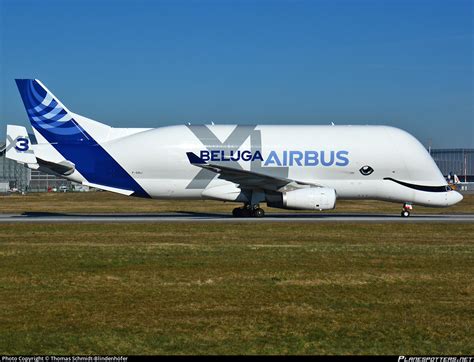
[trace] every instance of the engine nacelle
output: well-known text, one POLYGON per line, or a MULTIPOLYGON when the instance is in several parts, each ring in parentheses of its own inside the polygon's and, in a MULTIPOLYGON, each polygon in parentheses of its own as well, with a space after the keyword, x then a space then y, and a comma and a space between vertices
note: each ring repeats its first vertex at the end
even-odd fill
POLYGON ((326 210, 335 208, 336 200, 336 192, 333 188, 319 187, 312 188, 307 188, 290 191, 282 194, 282 198, 281 203, 276 204, 274 203, 269 204, 269 206, 291 209, 314 210, 326 210))

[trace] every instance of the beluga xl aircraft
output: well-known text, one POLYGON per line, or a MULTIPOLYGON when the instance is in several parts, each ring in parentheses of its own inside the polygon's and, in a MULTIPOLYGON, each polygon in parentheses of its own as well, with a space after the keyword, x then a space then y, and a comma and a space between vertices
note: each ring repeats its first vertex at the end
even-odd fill
POLYGON ((306 210, 326 210, 335 208, 337 199, 370 199, 397 202, 403 204, 401 216, 408 217, 413 204, 437 207, 446 207, 460 202, 463 195, 451 189, 433 160, 421 143, 408 133, 397 128, 382 126, 253 125, 179 125, 154 128, 116 128, 87 118, 72 112, 37 79, 17 79, 16 82, 35 135, 30 139, 26 127, 7 125, 6 157, 34 169, 57 175, 80 184, 129 196, 158 199, 208 199, 237 202, 244 205, 233 210, 235 217, 263 217, 264 211, 259 204, 266 203, 269 207, 306 210))

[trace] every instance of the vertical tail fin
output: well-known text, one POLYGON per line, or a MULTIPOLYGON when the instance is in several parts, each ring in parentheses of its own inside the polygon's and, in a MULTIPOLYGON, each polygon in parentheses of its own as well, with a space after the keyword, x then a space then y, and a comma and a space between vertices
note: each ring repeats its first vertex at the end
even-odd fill
POLYGON ((33 151, 31 147, 31 144, 26 128, 21 126, 11 125, 7 125, 6 158, 14 160, 23 164, 37 164, 37 160, 33 151))
POLYGON ((49 143, 64 143, 91 142, 92 138, 87 133, 74 118, 74 114, 65 107, 39 80, 33 79, 16 79, 16 83, 20 93, 30 121, 33 128, 43 136, 49 143))
POLYGON ((37 137, 39 144, 48 143, 46 146, 56 150, 65 161, 74 166, 72 170, 77 172, 87 183, 107 190, 144 197, 150 197, 141 186, 128 172, 104 147, 111 127, 71 112, 37 79, 15 79, 26 109, 29 119, 37 137))

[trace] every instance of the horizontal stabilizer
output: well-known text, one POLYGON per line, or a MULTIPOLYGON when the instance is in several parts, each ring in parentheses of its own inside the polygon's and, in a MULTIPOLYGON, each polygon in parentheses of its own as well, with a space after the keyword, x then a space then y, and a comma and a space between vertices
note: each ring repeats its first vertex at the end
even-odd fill
POLYGON ((72 174, 75 170, 75 165, 70 162, 66 160, 64 160, 60 162, 53 162, 41 159, 42 158, 37 157, 37 161, 39 165, 52 171, 53 172, 63 176, 67 176, 72 174))

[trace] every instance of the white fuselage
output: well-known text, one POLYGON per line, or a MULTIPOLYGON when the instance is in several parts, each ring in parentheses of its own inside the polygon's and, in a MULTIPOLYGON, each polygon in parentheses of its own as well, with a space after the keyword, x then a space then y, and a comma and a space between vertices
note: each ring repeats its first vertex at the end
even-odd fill
MULTIPOLYGON (((221 162, 264 174, 272 174, 294 180, 316 184, 335 189, 338 199, 372 199, 411 203, 430 206, 448 206, 460 201, 463 197, 447 187, 444 193, 438 189, 448 184, 426 149, 410 134, 397 128, 382 126, 310 126, 270 125, 248 126, 222 125, 192 126, 179 125, 138 131, 134 134, 101 142, 101 146, 121 165, 152 198, 192 199, 209 198, 231 201, 243 201, 241 191, 236 184, 220 179, 217 175, 190 164, 186 155, 187 151, 202 155, 217 163, 221 162), (363 175, 362 169, 371 171, 363 175), (252 160, 258 150, 260 155, 252 160)), ((77 170, 68 178, 79 182, 83 182, 83 177, 77 170)))

